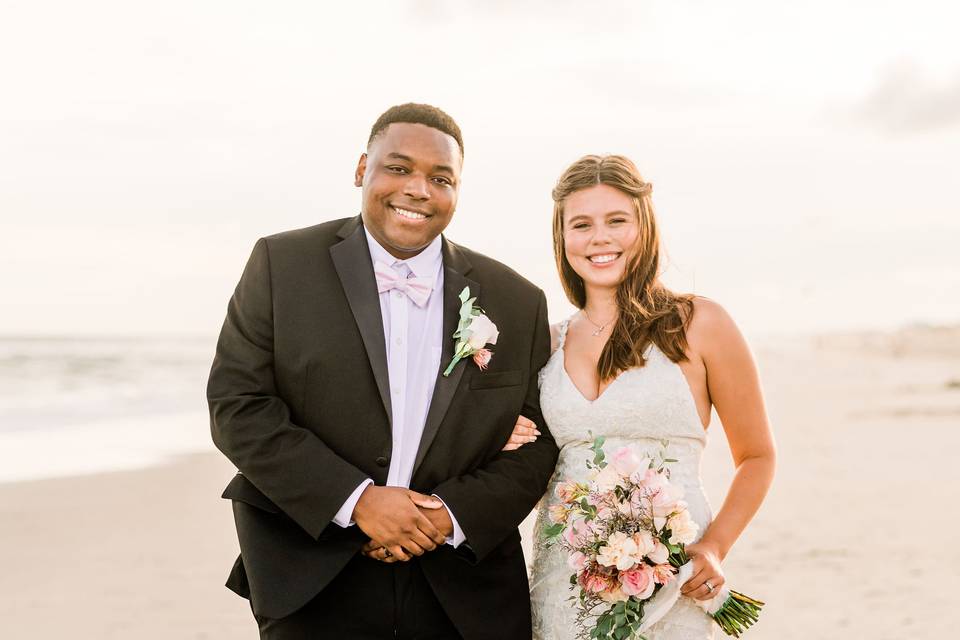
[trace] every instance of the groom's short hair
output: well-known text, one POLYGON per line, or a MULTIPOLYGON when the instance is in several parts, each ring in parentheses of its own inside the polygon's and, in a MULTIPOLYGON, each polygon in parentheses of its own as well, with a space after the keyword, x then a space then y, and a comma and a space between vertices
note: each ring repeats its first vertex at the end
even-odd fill
POLYGON ((457 141, 462 157, 464 148, 461 132, 459 127, 453 118, 439 108, 426 104, 407 103, 391 107, 380 116, 372 127, 368 141, 368 146, 392 123, 404 123, 421 124, 438 130, 452 137, 457 141))

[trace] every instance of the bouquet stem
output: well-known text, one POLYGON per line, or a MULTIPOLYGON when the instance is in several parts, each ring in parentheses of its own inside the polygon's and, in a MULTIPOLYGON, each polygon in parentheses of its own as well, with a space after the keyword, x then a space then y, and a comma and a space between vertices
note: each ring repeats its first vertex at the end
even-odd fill
POLYGON ((737 592, 731 590, 728 597, 716 612, 711 615, 725 633, 738 638, 742 632, 753 625, 759 618, 760 611, 764 603, 737 592))

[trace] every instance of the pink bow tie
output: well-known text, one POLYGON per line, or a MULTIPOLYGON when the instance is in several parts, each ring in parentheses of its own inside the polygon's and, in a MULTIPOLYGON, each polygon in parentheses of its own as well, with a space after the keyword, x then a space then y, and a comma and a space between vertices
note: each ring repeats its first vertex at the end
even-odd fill
POLYGON ((390 266, 380 261, 375 261, 374 268, 379 294, 394 289, 406 294, 418 307, 425 307, 433 288, 430 279, 417 277, 405 278, 399 274, 390 266))

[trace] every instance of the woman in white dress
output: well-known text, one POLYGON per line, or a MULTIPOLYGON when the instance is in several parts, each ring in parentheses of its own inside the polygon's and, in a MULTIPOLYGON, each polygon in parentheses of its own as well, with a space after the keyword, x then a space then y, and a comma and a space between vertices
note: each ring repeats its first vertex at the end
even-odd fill
MULTIPOLYGON (((692 517, 699 526, 698 540, 688 548, 695 570, 676 605, 644 635, 649 640, 693 640, 713 637, 715 624, 693 600, 706 600, 724 584, 722 561, 758 509, 773 479, 775 450, 753 358, 735 323, 720 305, 705 298, 672 293, 659 282, 659 237, 648 184, 630 160, 621 156, 586 156, 567 168, 554 190, 554 246, 558 269, 567 297, 580 311, 553 328, 555 351, 541 373, 541 404, 545 420, 561 451, 556 471, 539 509, 531 587, 535 639, 568 640, 578 637, 566 555, 559 547, 546 547, 541 541, 549 507, 557 501, 553 488, 562 480, 585 477, 592 438, 605 435, 608 451, 627 443, 655 453, 666 443, 668 457, 678 460, 671 465, 672 481, 683 486, 692 517), (724 502, 714 518, 700 483, 699 468, 711 412, 715 408, 725 431, 736 470, 724 502)), ((506 448, 516 448, 536 437, 531 423, 521 417, 506 448)))

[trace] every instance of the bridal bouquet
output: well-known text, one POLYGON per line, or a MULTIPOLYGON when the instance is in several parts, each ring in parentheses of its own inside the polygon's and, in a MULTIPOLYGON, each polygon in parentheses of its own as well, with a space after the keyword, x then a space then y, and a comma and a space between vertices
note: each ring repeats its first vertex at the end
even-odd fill
MULTIPOLYGON (((630 447, 618 448, 607 463, 602 436, 593 443, 594 460, 586 462, 590 472, 590 482, 562 482, 555 490, 560 503, 552 506, 549 513, 551 524, 543 532, 548 541, 559 545, 569 553, 568 564, 575 571, 571 576, 571 589, 579 589, 579 608, 577 620, 584 638, 624 640, 639 638, 670 609, 679 597, 680 588, 692 575, 692 567, 684 547, 694 541, 699 526, 691 517, 680 488, 670 483, 669 459, 661 452, 656 459, 640 455, 630 447)), ((697 601, 727 634, 737 637, 757 620, 763 603, 724 587, 709 601, 697 601)))

